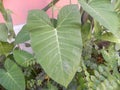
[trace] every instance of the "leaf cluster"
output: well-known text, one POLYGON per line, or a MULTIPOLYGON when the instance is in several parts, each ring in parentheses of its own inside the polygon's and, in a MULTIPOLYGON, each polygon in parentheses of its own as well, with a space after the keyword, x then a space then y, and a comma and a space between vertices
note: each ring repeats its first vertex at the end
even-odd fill
POLYGON ((120 25, 120 0, 78 0, 80 6, 80 10, 78 5, 68 5, 62 8, 59 12, 57 19, 53 18, 49 18, 49 16, 42 10, 33 10, 29 11, 28 15, 27 22, 20 31, 16 37, 13 29, 12 20, 10 14, 4 7, 2 1, 0 1, 0 10, 6 22, 0 24, 0 85, 0 89, 15 90, 108 90, 119 90, 120 86, 120 39, 119 35, 120 25), (33 52, 34 53, 30 53, 22 49, 18 46, 23 43, 32 48, 33 52), (30 41, 30 44, 25 42, 30 41))

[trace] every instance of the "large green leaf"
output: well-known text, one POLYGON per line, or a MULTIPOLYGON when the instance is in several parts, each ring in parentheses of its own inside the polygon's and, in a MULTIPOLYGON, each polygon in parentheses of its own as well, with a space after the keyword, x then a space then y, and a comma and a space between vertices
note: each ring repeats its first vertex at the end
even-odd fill
POLYGON ((19 50, 14 50, 13 54, 16 61, 19 65, 26 67, 29 65, 30 61, 34 60, 33 59, 33 58, 32 54, 29 53, 25 51, 19 50))
POLYGON ((57 27, 55 28, 52 24, 49 18, 45 12, 43 11, 36 10, 34 11, 30 11, 28 17, 27 25, 30 31, 30 36, 32 48, 34 52, 38 62, 39 62, 47 74, 54 80, 64 86, 67 87, 70 82, 74 76, 78 68, 80 62, 82 46, 82 43, 80 29, 80 14, 77 5, 70 5, 63 7, 59 14, 58 17, 57 27))
POLYGON ((0 41, 8 42, 7 41, 8 35, 8 31, 7 27, 4 23, 0 23, 0 41))
POLYGON ((5 88, 8 90, 25 90, 25 81, 24 76, 22 72, 18 66, 12 61, 8 59, 5 61, 5 66, 4 64, 5 70, 4 69, 0 69, 0 84, 5 88))
POLYGON ((86 3, 85 0, 78 0, 83 9, 88 13, 95 19, 101 23, 99 24, 101 24, 105 27, 110 30, 110 33, 111 31, 114 35, 119 36, 119 30, 118 32, 119 28, 118 30, 120 23, 116 13, 114 12, 114 8, 110 2, 110 0, 93 0, 89 3, 86 3))

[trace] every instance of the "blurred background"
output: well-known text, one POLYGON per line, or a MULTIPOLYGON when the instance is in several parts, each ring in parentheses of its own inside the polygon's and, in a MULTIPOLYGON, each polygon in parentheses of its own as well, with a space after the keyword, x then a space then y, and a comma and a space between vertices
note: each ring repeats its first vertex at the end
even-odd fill
MULTIPOLYGON (((41 9, 43 8, 51 2, 53 0, 3 0, 5 8, 8 9, 12 11, 11 15, 12 15, 13 24, 16 25, 24 24, 26 22, 28 11, 34 9, 41 9)), ((71 3, 69 2, 71 1, 72 4, 76 4, 77 2, 77 0, 63 0, 59 0, 55 6, 54 7, 54 15, 56 18, 58 11, 59 13, 60 8, 61 8, 66 5, 71 3)), ((51 12, 51 7, 47 12, 47 13, 51 18, 52 13, 51 12)), ((3 19, 0 13, 0 22, 3 22, 3 19)))

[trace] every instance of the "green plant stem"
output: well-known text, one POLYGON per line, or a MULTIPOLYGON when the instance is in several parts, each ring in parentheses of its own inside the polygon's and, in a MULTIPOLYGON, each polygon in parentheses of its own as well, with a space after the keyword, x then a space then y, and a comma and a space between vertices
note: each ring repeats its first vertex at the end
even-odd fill
POLYGON ((58 2, 60 0, 52 0, 47 6, 42 9, 42 10, 46 11, 58 2))
POLYGON ((1 12, 3 17, 6 22, 6 24, 8 28, 10 34, 8 38, 10 39, 8 40, 10 40, 15 37, 15 33, 13 29, 13 25, 12 20, 10 13, 6 10, 3 4, 3 0, 0 0, 0 12, 1 12))

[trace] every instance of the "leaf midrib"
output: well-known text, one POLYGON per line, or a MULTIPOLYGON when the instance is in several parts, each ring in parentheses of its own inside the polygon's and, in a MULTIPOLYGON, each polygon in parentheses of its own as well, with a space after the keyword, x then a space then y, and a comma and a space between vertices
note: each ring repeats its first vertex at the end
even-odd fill
MULTIPOLYGON (((61 65, 61 69, 63 73, 64 71, 62 67, 62 57, 60 56, 62 56, 60 48, 60 44, 59 41, 57 29, 56 28, 54 29, 56 38, 57 45, 58 47, 57 46, 58 50, 59 58, 61 65)), ((65 76, 63 75, 65 74, 61 73, 63 77, 65 76)), ((65 84, 65 80, 63 78, 64 82, 65 84)))
POLYGON ((15 84, 20 88, 22 88, 18 85, 20 84, 17 84, 17 83, 14 79, 9 72, 6 72, 6 75, 10 77, 15 84))

